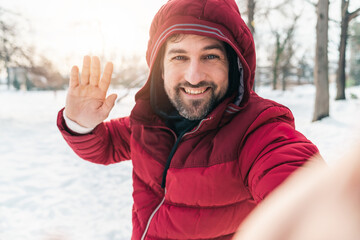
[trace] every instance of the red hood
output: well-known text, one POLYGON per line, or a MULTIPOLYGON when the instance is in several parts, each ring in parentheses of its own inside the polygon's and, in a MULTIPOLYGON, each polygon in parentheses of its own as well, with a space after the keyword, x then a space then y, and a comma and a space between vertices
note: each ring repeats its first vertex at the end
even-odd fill
POLYGON ((150 77, 154 70, 160 68, 155 63, 159 50, 168 37, 174 34, 194 34, 206 36, 218 39, 227 43, 234 49, 238 56, 242 66, 243 82, 243 92, 242 105, 247 103, 254 82, 254 78, 256 61, 254 41, 250 31, 241 17, 237 6, 234 0, 170 0, 164 5, 163 5, 154 18, 150 30, 150 38, 148 44, 146 57, 150 70, 149 78, 144 86, 136 95, 136 100, 140 98, 148 98, 150 93, 150 77))

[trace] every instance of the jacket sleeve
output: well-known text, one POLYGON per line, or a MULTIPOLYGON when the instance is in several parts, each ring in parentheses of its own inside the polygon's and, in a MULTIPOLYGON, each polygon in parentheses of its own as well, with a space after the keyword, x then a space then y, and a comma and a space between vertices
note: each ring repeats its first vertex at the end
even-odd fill
POLYGON ((131 134, 129 124, 129 119, 128 117, 116 119, 99 124, 93 131, 87 134, 78 134, 71 131, 66 125, 63 115, 64 108, 58 112, 57 125, 61 133, 65 140, 77 155, 86 160, 94 163, 107 165, 130 159, 130 136, 131 134))
POLYGON ((292 173, 299 168, 313 156, 318 153, 317 147, 313 144, 300 133, 294 129, 292 125, 286 122, 274 121, 263 125, 258 128, 249 135, 245 143, 240 156, 240 166, 244 180, 256 202, 259 202, 263 199, 274 189, 279 185, 292 173))

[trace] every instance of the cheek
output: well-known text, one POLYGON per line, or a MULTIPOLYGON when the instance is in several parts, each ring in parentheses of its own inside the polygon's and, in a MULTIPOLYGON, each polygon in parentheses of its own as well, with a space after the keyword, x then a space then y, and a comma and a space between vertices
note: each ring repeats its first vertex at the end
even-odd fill
POLYGON ((169 96, 173 95, 171 94, 173 91, 173 85, 171 79, 167 73, 164 73, 163 76, 164 88, 167 95, 169 96))
POLYGON ((222 86, 224 86, 222 88, 226 91, 228 89, 229 85, 229 81, 228 74, 226 74, 226 76, 225 74, 222 82, 222 86))
POLYGON ((167 68, 169 69, 164 70, 162 75, 164 82, 164 87, 167 92, 169 91, 173 91, 174 88, 177 84, 178 74, 177 76, 176 71, 172 71, 174 70, 167 68))
POLYGON ((223 69, 220 71, 214 72, 214 77, 216 85, 218 85, 219 89, 219 92, 226 92, 229 84, 228 74, 228 70, 227 69, 223 69))

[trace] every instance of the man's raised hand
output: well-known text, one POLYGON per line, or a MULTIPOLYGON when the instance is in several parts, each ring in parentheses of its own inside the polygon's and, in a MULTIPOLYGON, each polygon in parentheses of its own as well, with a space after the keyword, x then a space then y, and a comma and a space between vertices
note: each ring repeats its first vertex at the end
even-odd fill
POLYGON ((107 92, 110 83, 113 70, 113 64, 109 61, 105 66, 104 71, 101 78, 100 61, 98 57, 85 56, 83 60, 83 65, 80 79, 79 76, 79 70, 77 66, 72 67, 71 71, 68 94, 67 95, 65 109, 65 113, 68 118, 73 121, 84 127, 93 128, 105 120, 108 116, 115 103, 117 96, 116 94, 112 94, 106 97, 107 92))

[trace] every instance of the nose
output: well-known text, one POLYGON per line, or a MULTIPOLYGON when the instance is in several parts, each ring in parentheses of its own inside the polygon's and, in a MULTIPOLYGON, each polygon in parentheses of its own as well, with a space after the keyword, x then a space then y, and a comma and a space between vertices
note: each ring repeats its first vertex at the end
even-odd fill
POLYGON ((187 67, 185 75, 185 80, 191 84, 194 85, 196 85, 205 79, 206 74, 203 67, 202 66, 200 61, 192 59, 187 67))

